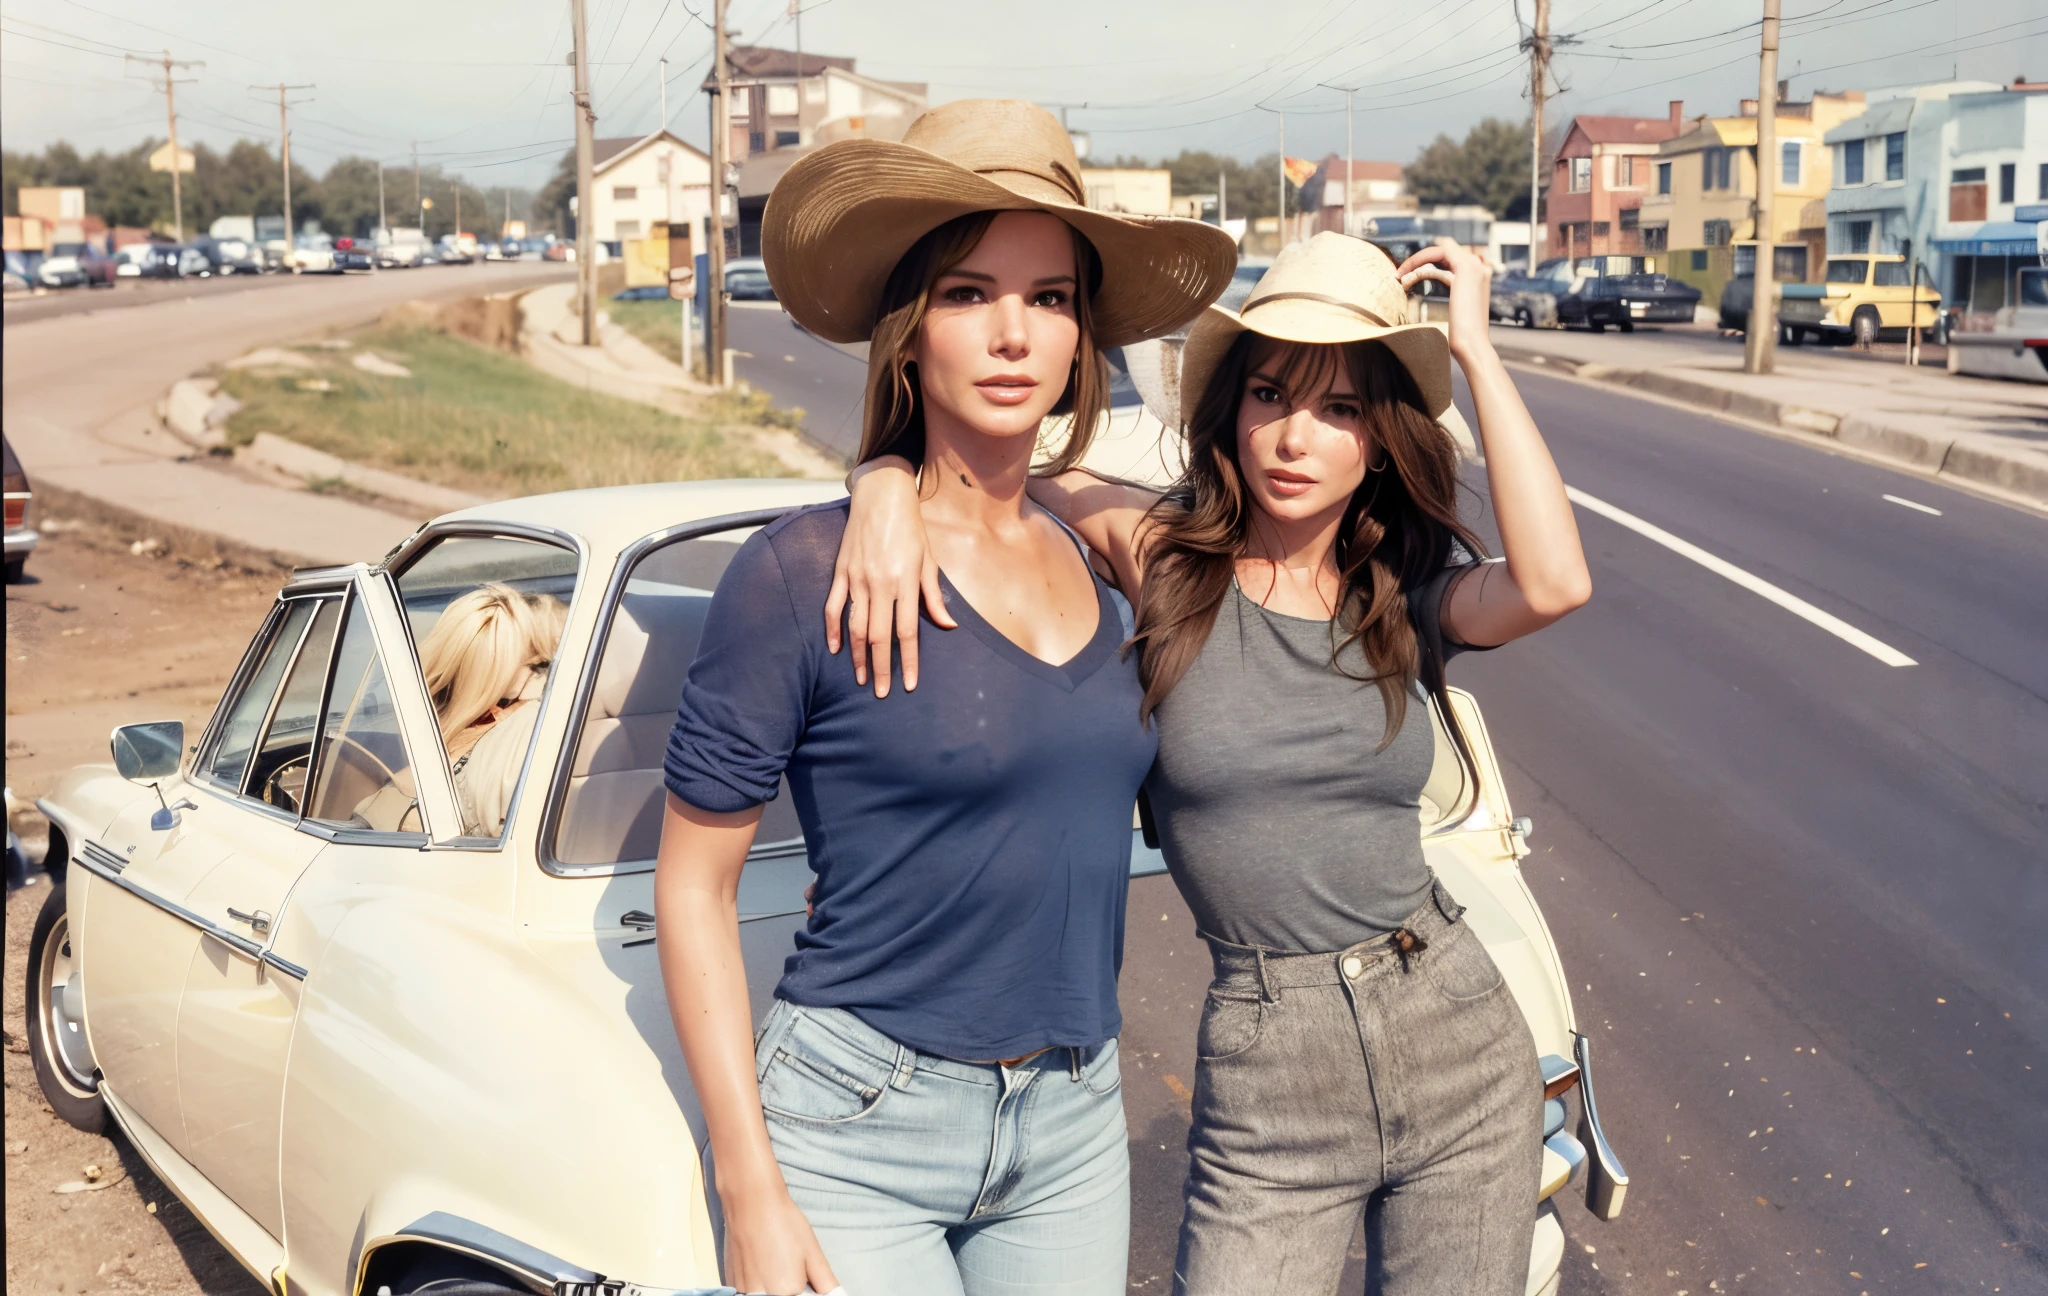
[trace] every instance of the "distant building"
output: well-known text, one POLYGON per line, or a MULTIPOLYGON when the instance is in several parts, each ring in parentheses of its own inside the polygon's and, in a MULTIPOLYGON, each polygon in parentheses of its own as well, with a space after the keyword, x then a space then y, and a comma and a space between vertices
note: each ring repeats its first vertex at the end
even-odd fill
MULTIPOLYGON (((901 139, 911 122, 925 111, 929 101, 927 84, 880 80, 857 73, 854 59, 763 47, 735 46, 728 54, 730 87, 728 158, 738 169, 738 253, 758 256, 760 219, 773 184, 796 158, 822 144, 849 138, 901 139)), ((708 91, 714 87, 715 77, 707 76, 702 86, 708 91)))
POLYGON ((1784 282, 1817 281, 1826 254, 1827 198, 1834 170, 1824 135, 1867 108, 1861 91, 1836 94, 1816 93, 1809 101, 1780 101, 1775 119, 1779 155, 1765 168, 1773 189, 1773 228, 1762 241, 1756 228, 1758 101, 1745 98, 1739 116, 1693 118, 1685 131, 1657 146, 1648 190, 1642 198, 1637 219, 1646 253, 1657 249, 1659 270, 1701 289, 1703 304, 1717 306, 1722 286, 1737 273, 1748 273, 1747 259, 1758 242, 1768 241, 1774 249, 1774 276, 1784 282))
POLYGON ((1827 131, 1822 138, 1832 152, 1833 178, 1826 199, 1828 256, 1908 254, 1927 269, 1926 283, 1939 286, 1941 254, 1932 246, 1934 231, 1944 215, 1944 139, 1953 96, 1998 91, 1995 83, 1971 81, 1934 84, 1869 93, 1867 111, 1827 131))
POLYGON ((1683 101, 1672 100, 1665 118, 1586 115, 1575 116, 1554 160, 1545 213, 1545 248, 1550 256, 1652 255, 1662 251, 1657 235, 1646 236, 1640 225, 1641 207, 1656 174, 1654 156, 1663 143, 1678 136, 1684 128, 1683 101))
POLYGON ((1080 176, 1088 207, 1104 211, 1133 214, 1163 216, 1175 214, 1171 185, 1171 172, 1165 169, 1099 168, 1083 168, 1080 176))
POLYGON ((1945 303, 1957 311, 1962 329, 1989 328, 1992 314, 2013 303, 2020 267, 2040 264, 2040 229, 2048 214, 2048 84, 2017 82, 2014 88, 1951 95, 1940 131, 1942 175, 1936 178, 1932 246, 1941 257, 1937 269, 1945 303))
POLYGON ((1363 238, 1367 221, 1373 218, 1415 212, 1418 203, 1408 192, 1402 163, 1356 160, 1349 162, 1333 153, 1326 156, 1300 190, 1301 209, 1305 219, 1300 238, 1324 231, 1346 232, 1363 238), (1351 227, 1347 230, 1344 225, 1345 198, 1348 185, 1351 201, 1351 227))
POLYGON ((649 237, 658 223, 687 223, 701 246, 710 205, 710 164, 707 155, 665 129, 645 136, 598 139, 594 141, 593 239, 607 243, 649 237))

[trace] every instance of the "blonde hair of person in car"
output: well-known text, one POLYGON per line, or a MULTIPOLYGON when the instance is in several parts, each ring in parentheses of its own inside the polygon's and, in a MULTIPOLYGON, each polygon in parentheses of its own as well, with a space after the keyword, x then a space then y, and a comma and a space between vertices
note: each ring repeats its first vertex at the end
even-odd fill
POLYGON ((527 596, 502 583, 489 583, 452 600, 421 644, 422 671, 450 759, 467 832, 490 837, 499 835, 538 713, 537 702, 545 685, 547 669, 561 637, 566 611, 561 601, 546 595, 527 596))

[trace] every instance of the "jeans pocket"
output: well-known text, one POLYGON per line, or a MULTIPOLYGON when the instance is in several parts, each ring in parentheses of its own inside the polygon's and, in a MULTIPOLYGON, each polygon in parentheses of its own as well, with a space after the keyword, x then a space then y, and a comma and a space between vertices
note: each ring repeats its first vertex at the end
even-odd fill
POLYGON ((848 1042, 841 1033, 818 1021, 809 1011, 799 1009, 761 1073, 760 1092, 764 1112, 773 1117, 806 1124, 840 1124, 870 1115, 883 1101, 894 1073, 894 1064, 848 1042))
POLYGON ((1456 1002, 1476 1000, 1500 988, 1505 983, 1502 974, 1474 932, 1461 921, 1453 925, 1418 961, 1426 977, 1446 999, 1456 1002))
POLYGON ((1226 995, 1211 991, 1205 1002, 1198 1030, 1197 1055, 1200 1060, 1219 1061, 1245 1052, 1256 1044, 1262 1033, 1267 1006, 1260 998, 1226 995))
POLYGON ((1098 1096, 1106 1096, 1120 1089, 1121 1082, 1119 1041, 1113 1037, 1098 1049, 1095 1056, 1082 1069, 1081 1078, 1089 1092, 1098 1096))

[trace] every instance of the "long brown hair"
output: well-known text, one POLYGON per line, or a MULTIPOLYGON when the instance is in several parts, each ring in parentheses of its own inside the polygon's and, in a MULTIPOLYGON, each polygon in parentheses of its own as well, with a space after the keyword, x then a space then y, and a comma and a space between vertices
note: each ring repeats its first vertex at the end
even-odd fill
MULTIPOLYGON (((1322 388, 1341 363, 1359 396, 1364 422, 1381 460, 1355 491, 1339 527, 1334 553, 1341 579, 1336 618, 1332 622, 1332 665, 1344 674, 1379 686, 1387 720, 1382 749, 1401 731, 1412 684, 1419 678, 1438 703, 1461 754, 1470 763, 1470 750, 1444 698, 1442 663, 1423 651, 1409 616, 1407 594, 1444 571, 1456 541, 1474 556, 1484 553, 1478 538, 1457 515, 1458 453, 1454 440, 1426 410, 1415 381, 1384 345, 1368 341, 1336 345, 1273 343, 1266 370, 1292 401, 1322 388), (1343 664, 1345 649, 1358 644, 1370 671, 1358 675, 1343 664)), ((1246 331, 1231 345, 1197 404, 1187 432, 1188 466, 1179 484, 1154 507, 1147 522, 1158 529, 1147 561, 1134 641, 1140 648, 1144 714, 1147 718, 1185 674, 1209 635, 1234 578, 1236 560, 1247 552, 1256 507, 1238 458, 1237 415, 1258 334, 1246 331)))
MULTIPOLYGON (((983 211, 955 218, 925 234, 898 262, 884 287, 879 320, 871 336, 862 439, 856 462, 864 463, 884 454, 898 454, 921 466, 926 450, 922 391, 916 375, 914 352, 934 284, 973 252, 999 212, 983 211)), ((1036 471, 1047 474, 1065 471, 1083 458, 1110 399, 1107 363, 1095 343, 1090 302, 1102 276, 1100 257, 1087 239, 1069 225, 1076 259, 1075 315, 1079 328, 1075 361, 1067 386, 1051 415, 1073 415, 1071 431, 1064 445, 1036 471)))

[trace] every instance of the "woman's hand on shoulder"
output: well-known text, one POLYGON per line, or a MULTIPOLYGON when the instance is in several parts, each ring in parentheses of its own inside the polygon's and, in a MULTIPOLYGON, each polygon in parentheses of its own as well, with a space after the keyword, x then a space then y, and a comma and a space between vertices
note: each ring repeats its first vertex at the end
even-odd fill
POLYGON ((915 469, 901 456, 884 456, 860 466, 848 477, 852 502, 824 611, 828 652, 837 654, 842 644, 842 619, 846 621, 845 638, 850 641, 857 684, 867 685, 871 673, 876 698, 886 697, 890 687, 892 644, 900 644, 905 687, 914 691, 918 681, 918 610, 920 597, 935 624, 950 630, 958 626, 945 607, 939 584, 937 564, 928 543, 919 504, 915 469))
POLYGON ((1476 347, 1490 347, 1489 320, 1491 268, 1484 259, 1463 246, 1452 244, 1438 244, 1418 250, 1398 266, 1397 274, 1404 289, 1412 289, 1419 281, 1434 280, 1450 287, 1450 317, 1448 338, 1452 351, 1462 357, 1476 347))

